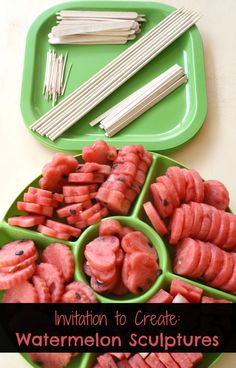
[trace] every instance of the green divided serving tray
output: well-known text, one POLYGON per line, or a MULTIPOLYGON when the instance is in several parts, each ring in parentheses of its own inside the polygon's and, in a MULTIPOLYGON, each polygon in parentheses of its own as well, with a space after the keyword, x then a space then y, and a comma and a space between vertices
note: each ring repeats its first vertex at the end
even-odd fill
MULTIPOLYGON (((171 266, 174 246, 170 246, 165 238, 161 238, 150 225, 150 223, 145 214, 143 208, 143 203, 147 201, 150 195, 149 188, 150 184, 155 181, 156 177, 164 174, 167 168, 174 165, 183 166, 175 161, 157 153, 153 153, 153 162, 147 176, 146 181, 128 216, 117 216, 113 218, 120 220, 123 225, 130 226, 141 231, 148 237, 155 247, 158 253, 160 267, 163 271, 149 290, 140 296, 134 296, 130 294, 123 297, 111 297, 107 295, 96 294, 97 298, 99 302, 117 303, 128 302, 134 303, 139 302, 146 302, 155 292, 161 288, 168 289, 173 278, 176 277, 185 279, 174 274, 171 266)), ((49 244, 58 240, 44 235, 33 230, 19 228, 8 225, 7 221, 8 217, 20 214, 16 207, 16 202, 23 199, 23 194, 27 189, 26 187, 23 192, 18 196, 9 209, 0 224, 0 247, 8 242, 21 238, 34 240, 39 250, 40 251, 49 244)), ((84 258, 83 251, 86 244, 91 240, 98 235, 98 223, 87 228, 75 242, 65 241, 59 241, 70 247, 75 257, 75 271, 74 278, 89 284, 88 280, 83 272, 83 264, 84 258)), ((203 290, 204 295, 222 299, 224 298, 236 303, 236 296, 207 286, 197 281, 187 280, 187 281, 193 285, 200 286, 203 290)), ((74 357, 67 368, 92 368, 96 355, 88 353, 74 357)), ((212 367, 221 354, 217 353, 204 354, 204 359, 198 368, 205 368, 212 367)), ((27 354, 22 355, 35 367, 39 368, 34 362, 33 364, 27 354)), ((32 186, 38 186, 39 177, 29 184, 32 186)), ((81 156, 77 157, 81 162, 81 156)))
MULTIPOLYGON (((146 149, 161 152, 176 149, 191 139, 202 126, 206 114, 207 106, 202 42, 198 27, 194 26, 184 34, 116 91, 73 126, 54 142, 31 131, 35 138, 54 149, 71 152, 79 152, 85 144, 90 144, 96 139, 106 139, 117 147, 129 144, 143 144, 146 149), (183 67, 188 77, 188 83, 179 88, 112 138, 105 138, 104 132, 97 126, 92 128, 88 125, 90 121, 176 63, 183 67)), ((137 39, 141 37, 175 9, 167 5, 155 2, 143 1, 102 1, 80 1, 63 3, 48 9, 35 20, 28 33, 26 46, 21 98, 21 108, 24 121, 27 128, 36 120, 51 108, 51 102, 45 100, 42 94, 46 61, 46 56, 48 49, 53 48, 56 52, 65 54, 68 49, 68 64, 73 64, 65 95, 69 94, 136 41, 129 41, 124 45, 57 45, 53 46, 48 44, 48 34, 52 26, 56 24, 56 12, 65 9, 135 11, 146 15, 148 21, 142 25, 142 31, 137 39)))

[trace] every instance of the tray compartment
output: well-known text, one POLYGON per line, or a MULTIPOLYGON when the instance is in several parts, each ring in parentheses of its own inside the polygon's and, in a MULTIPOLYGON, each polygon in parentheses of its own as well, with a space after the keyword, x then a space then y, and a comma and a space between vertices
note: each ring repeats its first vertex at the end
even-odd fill
MULTIPOLYGON (((149 238, 153 245, 156 249, 159 257, 159 265, 163 272, 156 280, 149 290, 139 296, 135 296, 130 293, 122 297, 116 297, 108 294, 107 296, 96 293, 97 298, 100 302, 109 303, 124 303, 129 302, 136 303, 140 302, 140 303, 144 302, 148 299, 160 288, 165 275, 166 271, 169 266, 169 262, 165 247, 160 237, 146 224, 137 219, 126 217, 122 217, 116 216, 111 218, 119 220, 123 226, 124 225, 129 226, 143 233, 149 238)), ((88 228, 81 236, 75 250, 75 254, 76 270, 75 276, 77 280, 83 281, 89 285, 89 281, 83 271, 83 264, 85 260, 84 253, 84 249, 87 243, 88 243, 98 236, 98 230, 99 224, 95 224, 88 228)))

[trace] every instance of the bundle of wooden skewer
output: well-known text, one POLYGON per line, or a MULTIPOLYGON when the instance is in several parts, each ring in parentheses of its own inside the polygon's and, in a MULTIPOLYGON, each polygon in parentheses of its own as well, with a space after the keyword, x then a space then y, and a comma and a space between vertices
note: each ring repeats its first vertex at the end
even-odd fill
POLYGON ((101 128, 105 130, 107 136, 111 137, 117 133, 146 111, 181 85, 187 81, 187 77, 184 73, 184 71, 180 66, 176 64, 156 78, 114 106, 91 122, 90 121, 90 126, 94 126, 99 123, 101 128))
POLYGON ((57 138, 108 96, 124 83, 149 62, 166 48, 199 20, 200 16, 194 12, 181 8, 171 14, 158 24, 131 46, 123 52, 111 62, 73 92, 57 105, 30 126, 32 130, 37 132, 41 135, 47 137, 53 141, 57 138))
POLYGON ((136 34, 140 32, 140 24, 145 21, 145 17, 143 14, 139 14, 135 12, 120 12, 98 11, 87 11, 63 10, 57 13, 57 18, 58 24, 52 28, 49 34, 49 43, 54 44, 125 44, 128 40, 132 40, 136 38, 136 34))
POLYGON ((64 94, 67 83, 72 65, 71 63, 65 78, 64 77, 68 53, 64 57, 61 53, 58 57, 54 50, 48 50, 47 55, 45 73, 44 84, 43 89, 43 93, 46 99, 52 100, 52 105, 54 106, 57 100, 58 96, 63 96, 64 94))

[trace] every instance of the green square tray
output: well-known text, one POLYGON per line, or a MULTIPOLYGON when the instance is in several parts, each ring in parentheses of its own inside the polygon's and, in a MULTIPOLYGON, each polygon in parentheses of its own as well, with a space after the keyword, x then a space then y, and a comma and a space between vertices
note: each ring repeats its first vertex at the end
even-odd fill
MULTIPOLYGON (((129 144, 143 144, 146 149, 162 152, 176 149, 191 139, 202 126, 206 113, 207 108, 203 52, 201 36, 195 25, 105 100, 96 107, 54 142, 30 130, 34 137, 44 144, 58 150, 72 152, 79 152, 85 144, 90 144, 96 139, 105 139, 117 147, 129 144), (178 89, 144 114, 135 121, 112 138, 105 138, 103 130, 98 127, 90 127, 88 123, 93 119, 176 63, 183 67, 188 77, 188 83, 178 89)), ((52 47, 56 52, 65 54, 68 49, 68 62, 73 64, 65 95, 68 95, 136 41, 129 41, 124 45, 57 45, 53 46, 48 44, 48 34, 51 28, 56 22, 55 12, 64 9, 115 10, 135 11, 146 14, 147 22, 142 25, 142 31, 137 40, 176 8, 156 2, 142 1, 112 1, 81 1, 62 3, 47 10, 36 19, 29 30, 27 38, 21 97, 21 108, 24 121, 27 128, 36 120, 51 108, 51 102, 45 100, 42 94, 47 50, 52 47)))

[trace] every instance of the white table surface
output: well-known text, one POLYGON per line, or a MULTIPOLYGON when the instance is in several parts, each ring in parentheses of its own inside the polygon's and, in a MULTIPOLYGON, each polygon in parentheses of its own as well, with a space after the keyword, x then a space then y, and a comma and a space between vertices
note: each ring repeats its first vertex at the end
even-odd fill
MULTIPOLYGON (((236 85, 236 0, 162 0, 162 2, 179 7, 183 5, 200 11, 203 16, 198 25, 204 42, 208 103, 208 114, 202 129, 192 142, 169 156, 198 170, 204 178, 215 178, 223 181, 231 193, 231 207, 236 210, 236 172, 235 167, 236 145, 236 101, 235 97, 236 85)), ((0 111, 0 167, 1 173, 0 187, 1 199, 0 216, 1 218, 18 193, 35 177, 39 174, 43 165, 51 159, 53 151, 43 146, 34 139, 24 127, 20 110, 20 94, 26 33, 33 20, 43 11, 59 2, 55 0, 1 0, 0 39, 1 52, 0 65, 1 106, 0 111)), ((17 354, 0 354, 0 367, 14 368, 12 367, 24 368, 29 365, 17 354)), ((221 360, 215 364, 215 368, 236 368, 236 354, 225 354, 221 360)))

